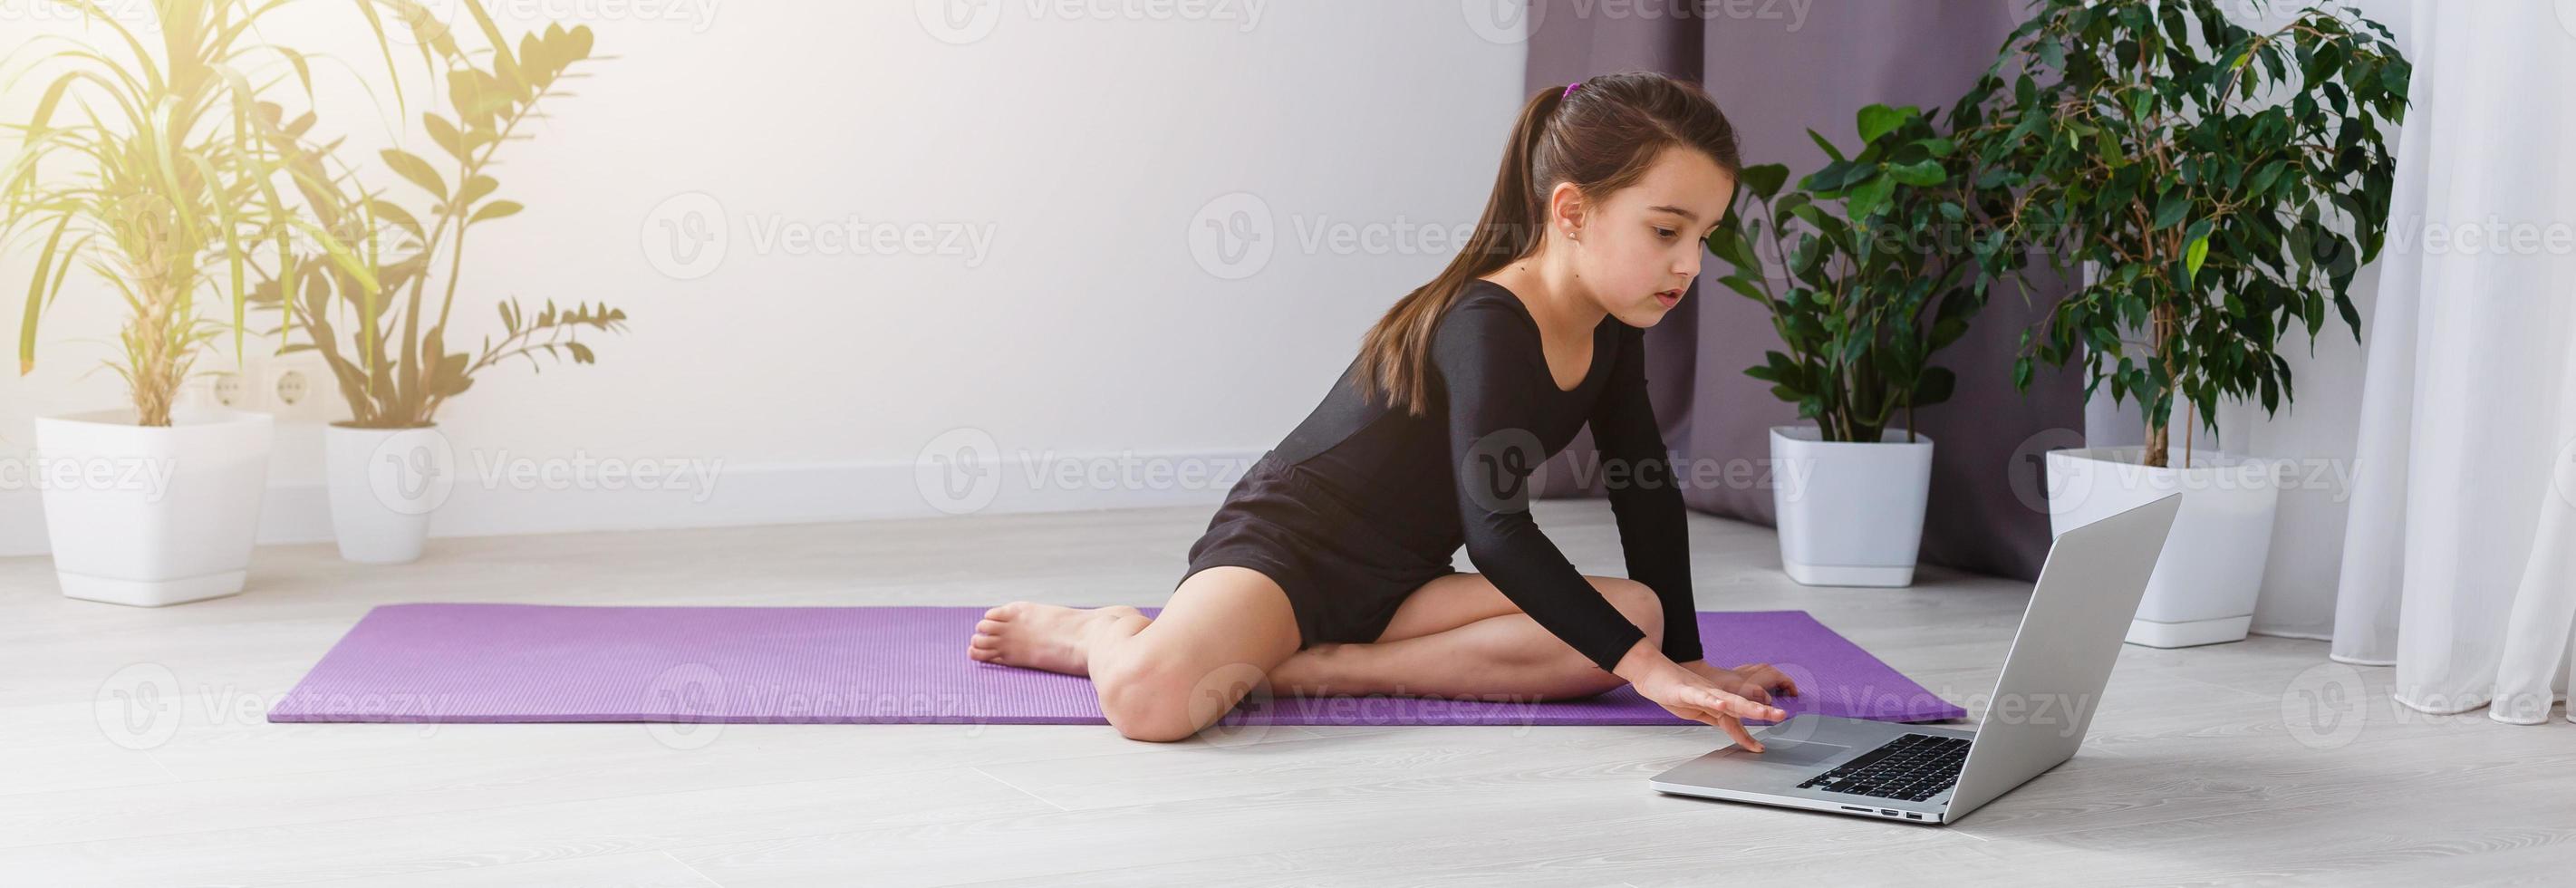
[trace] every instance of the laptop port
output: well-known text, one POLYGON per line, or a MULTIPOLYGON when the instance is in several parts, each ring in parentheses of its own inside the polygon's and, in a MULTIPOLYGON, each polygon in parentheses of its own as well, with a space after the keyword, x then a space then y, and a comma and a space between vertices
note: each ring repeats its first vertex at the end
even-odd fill
POLYGON ((1909 819, 1918 820, 1924 819, 1920 813, 1908 812, 1905 816, 1909 819))
POLYGON ((1862 813, 1871 813, 1873 809, 1862 807, 1845 805, 1841 806, 1844 810, 1862 813))
POLYGON ((1900 813, 1892 809, 1881 809, 1880 813, 1886 816, 1893 817, 1897 816, 1900 813))

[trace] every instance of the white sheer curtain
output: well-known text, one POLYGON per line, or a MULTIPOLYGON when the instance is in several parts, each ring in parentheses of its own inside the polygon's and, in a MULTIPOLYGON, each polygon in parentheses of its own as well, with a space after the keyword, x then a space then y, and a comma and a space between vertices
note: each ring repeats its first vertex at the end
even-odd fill
POLYGON ((2364 326, 2368 349, 2352 491, 2337 596, 2331 655, 2346 662, 2395 665, 2395 699, 2421 711, 2451 713, 2487 706, 2496 721, 2542 723, 2569 685, 2571 630, 2576 630, 2576 2, 2445 3, 2415 0, 2413 108, 2402 132, 2389 252, 2382 258, 2377 305, 2364 326))

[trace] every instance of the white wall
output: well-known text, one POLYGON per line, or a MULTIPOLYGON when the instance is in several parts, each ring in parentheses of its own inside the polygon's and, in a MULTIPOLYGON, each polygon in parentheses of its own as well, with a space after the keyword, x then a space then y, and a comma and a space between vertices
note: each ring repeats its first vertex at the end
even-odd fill
MULTIPOLYGON (((936 514, 946 506, 915 488, 914 463, 935 435, 970 426, 1006 460, 1072 456, 1112 473, 1121 454, 1170 456, 1222 474, 1203 480, 1007 481, 989 508, 1074 508, 1217 499, 1243 463, 1275 443, 1322 396, 1368 322, 1455 249, 1411 226, 1471 224, 1485 196, 1520 93, 1523 47, 1470 25, 1456 2, 997 3, 960 33, 922 16, 939 2, 489 0, 513 35, 547 15, 590 23, 606 59, 504 163, 501 195, 529 205, 519 217, 476 230, 452 344, 495 329, 494 297, 612 302, 632 315, 631 333, 596 340, 600 364, 492 371, 438 416, 463 473, 433 532, 442 535, 936 514), (484 470, 523 464, 560 472, 581 457, 651 461, 715 472, 712 489, 609 490, 594 466, 585 490, 487 480, 484 470), (848 220, 922 228, 965 254, 861 255, 769 238, 784 229, 834 227, 848 220), (722 261, 682 264, 663 225, 722 212, 722 261), (1194 254, 1239 209, 1272 252, 1259 263, 1194 254), (1341 246, 1311 236, 1414 234, 1341 246)), ((40 512, 26 476, 33 416, 121 405, 121 381, 101 370, 119 315, 111 293, 80 279, 46 319, 35 373, 0 377, 0 459, 20 462, 0 484, 0 555, 43 551, 40 512)), ((319 486, 319 424, 283 424, 262 531, 268 541, 327 539, 319 486)), ((310 2, 272 30, 279 40, 319 46, 378 83, 384 72, 346 3, 310 2)), ((371 108, 344 68, 324 67, 323 126, 351 136, 350 157, 372 157, 393 114, 371 108)), ((18 242, 0 261, 0 340, 14 345, 33 244, 18 242)), ((0 27, 12 34, 68 30, 3 0, 16 13, 0 27)), ((24 85, 0 98, 11 120, 34 103, 24 85)), ((429 156, 415 107, 402 143, 429 156)))
MULTIPOLYGON (((2282 494, 2266 575, 2253 626, 2256 632, 2312 638, 2331 637, 2353 473, 2367 469, 2354 461, 2363 381, 2363 350, 2380 341, 2373 323, 2379 288, 2379 266, 2374 262, 2357 275, 2352 296, 2363 322, 2359 345, 2348 326, 2332 321, 2318 333, 2312 353, 2304 336, 2286 337, 2281 354, 2292 370, 2297 396, 2295 407, 2265 419, 2258 404, 2238 406, 2243 446, 2256 455, 2298 458, 2299 474, 2282 494)), ((2416 56, 2411 3, 2404 0, 2347 0, 2361 15, 2390 27, 2400 50, 2416 56)), ((2386 252, 2422 249, 2423 219, 2391 219, 2386 252)), ((2389 145, 2397 145, 2396 132, 2390 132, 2389 145)))

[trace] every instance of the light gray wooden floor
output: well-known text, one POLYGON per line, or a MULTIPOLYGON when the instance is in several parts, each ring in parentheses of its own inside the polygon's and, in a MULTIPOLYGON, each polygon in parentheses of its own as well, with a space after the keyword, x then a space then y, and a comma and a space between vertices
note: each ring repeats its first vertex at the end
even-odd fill
MULTIPOLYGON (((593 604, 987 604, 1022 598, 1077 604, 1161 604, 1207 507, 822 525, 433 541, 426 560, 396 568, 342 564, 328 545, 263 548, 243 596, 151 611, 61 599, 45 559, 0 559, 0 881, 8 884, 667 885, 951 884, 1880 884, 1910 879, 2026 884, 2306 881, 2405 884, 2566 879, 2576 855, 2576 725, 2508 726, 2476 714, 2439 718, 2391 711, 2386 672, 2329 664, 2322 643, 2270 638, 2174 652, 2128 647, 2081 755, 1950 828, 1912 826, 1657 795, 1646 778, 1726 742, 1714 727, 1272 729, 1169 745, 1127 741, 1104 726, 727 726, 710 735, 637 725, 268 725, 260 716, 365 610, 386 602, 469 601, 593 604), (117 696, 165 686, 177 697, 117 696)), ((1694 515, 1694 561, 1703 609, 1804 608, 1942 695, 1980 712, 2028 588, 1927 568, 1911 590, 1801 589, 1780 576, 1769 530, 1694 515)), ((1539 518, 1586 573, 1620 574, 1615 533, 1602 502, 1545 501, 1539 518)))

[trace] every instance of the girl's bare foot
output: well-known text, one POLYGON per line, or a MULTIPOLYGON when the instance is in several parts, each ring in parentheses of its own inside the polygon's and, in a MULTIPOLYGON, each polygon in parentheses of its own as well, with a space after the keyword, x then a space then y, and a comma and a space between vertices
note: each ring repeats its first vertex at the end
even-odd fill
POLYGON ((988 609, 970 642, 969 656, 978 661, 1080 676, 1088 674, 1088 640, 1093 627, 1122 616, 1143 616, 1137 608, 1121 605, 1084 609, 1024 601, 1018 601, 988 609))

